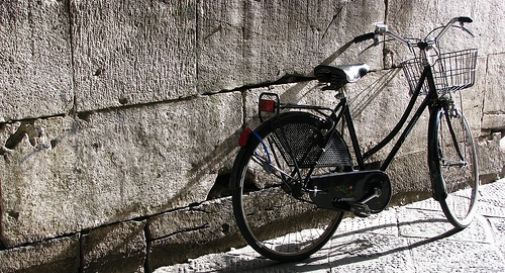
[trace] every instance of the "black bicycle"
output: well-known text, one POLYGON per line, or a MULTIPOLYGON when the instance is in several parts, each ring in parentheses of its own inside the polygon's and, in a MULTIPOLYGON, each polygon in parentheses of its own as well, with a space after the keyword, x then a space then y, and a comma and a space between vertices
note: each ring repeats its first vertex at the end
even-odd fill
POLYGON ((338 226, 345 212, 351 212, 358 216, 365 217, 382 211, 389 203, 392 193, 390 179, 385 172, 413 127, 427 107, 430 115, 428 133, 428 161, 434 199, 440 202, 442 208, 449 221, 457 228, 462 229, 469 225, 475 212, 479 179, 476 147, 468 124, 454 97, 455 92, 474 85, 477 49, 470 49, 446 53, 439 53, 439 40, 449 28, 455 27, 470 33, 463 24, 473 22, 469 17, 452 18, 445 26, 434 29, 423 39, 404 38, 388 30, 387 25, 377 25, 375 31, 354 38, 355 43, 371 40, 377 45, 380 35, 398 40, 409 47, 416 57, 401 64, 410 87, 411 99, 404 113, 392 131, 374 147, 362 154, 346 98, 341 86, 365 76, 369 69, 366 64, 339 66, 319 65, 314 70, 315 78, 328 89, 337 91, 338 104, 333 109, 317 106, 290 104, 281 103, 277 94, 263 93, 259 101, 259 114, 262 124, 254 130, 246 128, 240 136, 240 151, 236 158, 231 176, 233 208, 237 224, 244 238, 257 252, 271 259, 282 261, 297 261, 308 257, 323 246, 330 238, 338 226), (367 162, 373 154, 385 147, 402 130, 401 134, 387 157, 373 170, 367 162), (352 144, 353 156, 343 137, 342 127, 346 129, 352 144), (420 96, 425 96, 408 123, 408 118, 420 96), (273 113, 268 120, 262 121, 266 112, 273 113))

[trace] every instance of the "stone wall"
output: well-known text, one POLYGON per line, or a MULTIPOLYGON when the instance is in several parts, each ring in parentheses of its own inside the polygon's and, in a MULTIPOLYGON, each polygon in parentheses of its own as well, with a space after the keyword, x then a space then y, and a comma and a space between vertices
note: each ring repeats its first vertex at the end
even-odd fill
MULTIPOLYGON (((502 33, 505 2, 497 0, 475 1, 346 0, 325 1, 152 0, 11 0, 0 2, 0 153, 0 272, 149 272, 157 267, 243 243, 234 225, 229 197, 218 198, 226 192, 227 175, 236 153, 238 135, 243 127, 256 125, 256 101, 262 91, 277 92, 283 101, 332 105, 335 101, 331 92, 320 92, 313 81, 306 80, 315 65, 367 62, 374 70, 360 82, 346 87, 363 147, 371 147, 392 128, 405 108, 409 98, 404 75, 393 67, 408 55, 395 44, 388 43, 357 54, 367 46, 350 44, 353 37, 373 30, 375 22, 386 21, 393 30, 410 35, 419 35, 455 16, 467 15, 476 21, 468 27, 476 33, 476 40, 456 39, 457 45, 474 46, 480 49, 476 86, 465 92, 464 110, 478 139, 482 178, 490 181, 502 173, 505 157, 497 145, 505 131, 505 95, 500 75, 505 65, 504 37, 502 33)), ((425 114, 389 170, 398 200, 412 193, 429 192, 429 183, 425 163, 427 118, 425 114)), ((380 160, 385 154, 381 153, 373 159, 380 160)))

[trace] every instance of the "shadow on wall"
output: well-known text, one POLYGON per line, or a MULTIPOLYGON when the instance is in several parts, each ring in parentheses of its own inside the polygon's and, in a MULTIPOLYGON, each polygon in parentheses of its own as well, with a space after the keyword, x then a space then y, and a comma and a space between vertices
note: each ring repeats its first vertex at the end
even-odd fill
MULTIPOLYGON (((188 173, 188 182, 184 186, 172 199, 167 201, 163 206, 157 208, 158 213, 174 209, 174 204, 192 194, 192 189, 195 188, 205 175, 218 172, 218 168, 234 160, 238 140, 241 130, 237 130, 218 145, 209 156, 201 159, 188 173)), ((43 132, 35 131, 38 129, 31 123, 22 124, 14 134, 9 137, 4 145, 4 148, 13 149, 25 138, 36 148, 31 154, 26 155, 25 160, 35 153, 40 152, 46 149, 54 148, 58 143, 55 139, 60 141, 65 138, 77 133, 79 129, 79 121, 75 121, 72 130, 68 131, 52 140, 47 139, 43 143, 39 141, 43 132)), ((281 94, 281 99, 295 103, 315 89, 306 90, 310 82, 306 81, 295 84, 281 94)), ((213 188, 209 190, 208 199, 218 198, 229 194, 228 176, 229 170, 225 170, 218 177, 213 188)), ((358 109, 364 108, 372 99, 380 93, 381 89, 371 93, 368 88, 384 88, 385 84, 381 85, 375 85, 373 84, 364 89, 357 98, 358 109)), ((349 48, 354 43, 350 41, 337 50, 320 64, 330 64, 349 48)), ((122 207, 120 215, 116 215, 115 219, 128 220, 129 215, 139 210, 138 205, 134 204, 130 207, 122 207)), ((89 118, 89 113, 86 115, 79 113, 76 118, 87 121, 89 118)), ((144 215, 138 218, 144 219, 153 215, 144 215)), ((8 152, 2 151, 2 155, 8 156, 8 152)), ((0 206, 0 218, 3 214, 2 209, 0 206)), ((2 233, 0 224, 0 238, 2 233)), ((243 125, 250 123, 250 120, 243 125)), ((113 224, 106 221, 109 224, 113 224)))
POLYGON ((351 108, 352 116, 355 117, 360 116, 366 108, 374 99, 378 97, 386 87, 398 74, 402 70, 398 69, 393 69, 395 70, 390 70, 375 81, 365 87, 351 99, 349 100, 352 105, 352 110, 351 108))
MULTIPOLYGON (((348 101, 353 105, 351 109, 353 116, 359 116, 374 99, 381 94, 386 87, 399 73, 401 69, 392 69, 378 78, 378 79, 361 89, 359 93, 353 95, 348 101)), ((190 172, 195 174, 192 183, 188 183, 187 190, 206 174, 213 171, 223 158, 229 157, 237 147, 238 140, 241 130, 235 132, 216 148, 214 153, 204 159, 190 172)), ((309 94, 314 91, 321 92, 317 85, 310 88, 310 81, 303 81, 294 85, 280 94, 280 101, 287 101, 291 103, 298 103, 309 94)), ((230 169, 225 169, 219 173, 214 185, 209 191, 207 200, 210 200, 231 195, 231 185, 229 185, 230 169)), ((351 40, 320 63, 323 65, 329 65, 333 62, 349 48, 349 47, 354 44, 351 40)), ((259 124, 259 118, 255 115, 244 122, 244 126, 251 124, 259 124)), ((310 77, 313 78, 312 72, 310 77)), ((234 158, 229 159, 234 161, 234 158)))

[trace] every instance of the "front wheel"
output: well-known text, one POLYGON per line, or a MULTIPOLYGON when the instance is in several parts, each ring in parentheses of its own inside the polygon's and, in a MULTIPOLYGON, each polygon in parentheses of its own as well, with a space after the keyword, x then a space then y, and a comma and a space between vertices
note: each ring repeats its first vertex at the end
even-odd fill
POLYGON ((264 256, 274 260, 285 262, 298 261, 306 258, 319 249, 329 240, 342 219, 343 212, 319 208, 311 201, 310 194, 304 183, 312 168, 308 166, 314 158, 319 157, 321 148, 313 143, 320 129, 321 122, 315 116, 301 112, 288 112, 265 122, 250 135, 246 146, 241 149, 235 161, 231 177, 231 182, 233 189, 233 209, 237 224, 242 234, 251 247, 264 256))
POLYGON ((429 163, 432 181, 434 185, 435 197, 440 203, 443 211, 449 221, 458 229, 462 229, 468 226, 471 222, 476 209, 477 199, 477 195, 479 184, 479 173, 476 146, 469 126, 463 114, 458 110, 452 107, 449 109, 440 109, 432 118, 430 131, 432 132, 429 141, 429 163))

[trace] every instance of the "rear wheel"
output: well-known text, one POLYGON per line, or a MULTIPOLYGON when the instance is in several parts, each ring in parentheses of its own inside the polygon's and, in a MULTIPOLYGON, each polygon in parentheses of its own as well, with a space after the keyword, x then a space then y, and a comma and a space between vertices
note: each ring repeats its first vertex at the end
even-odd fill
POLYGON ((443 109, 438 112, 436 117, 433 129, 436 133, 432 138, 431 165, 432 179, 435 179, 434 183, 438 183, 438 198, 444 213, 449 221, 457 228, 462 229, 471 223, 476 208, 479 183, 479 176, 475 142, 468 124, 463 114, 453 107, 451 110, 443 109))
MULTIPOLYGON (((303 153, 307 155, 306 159, 319 155, 320 147, 312 145, 319 131, 321 123, 317 117, 304 112, 289 112, 278 116, 264 123, 250 135, 247 145, 241 149, 235 162, 231 178, 231 182, 233 186, 233 208, 237 224, 242 234, 251 247, 264 256, 274 260, 283 261, 298 261, 306 258, 321 248, 330 238, 338 226, 343 216, 343 212, 318 208, 310 199, 310 193, 304 185, 305 180, 310 174, 310 168, 302 163, 303 153)), ((326 168, 319 168, 317 172, 323 172, 326 168)))

